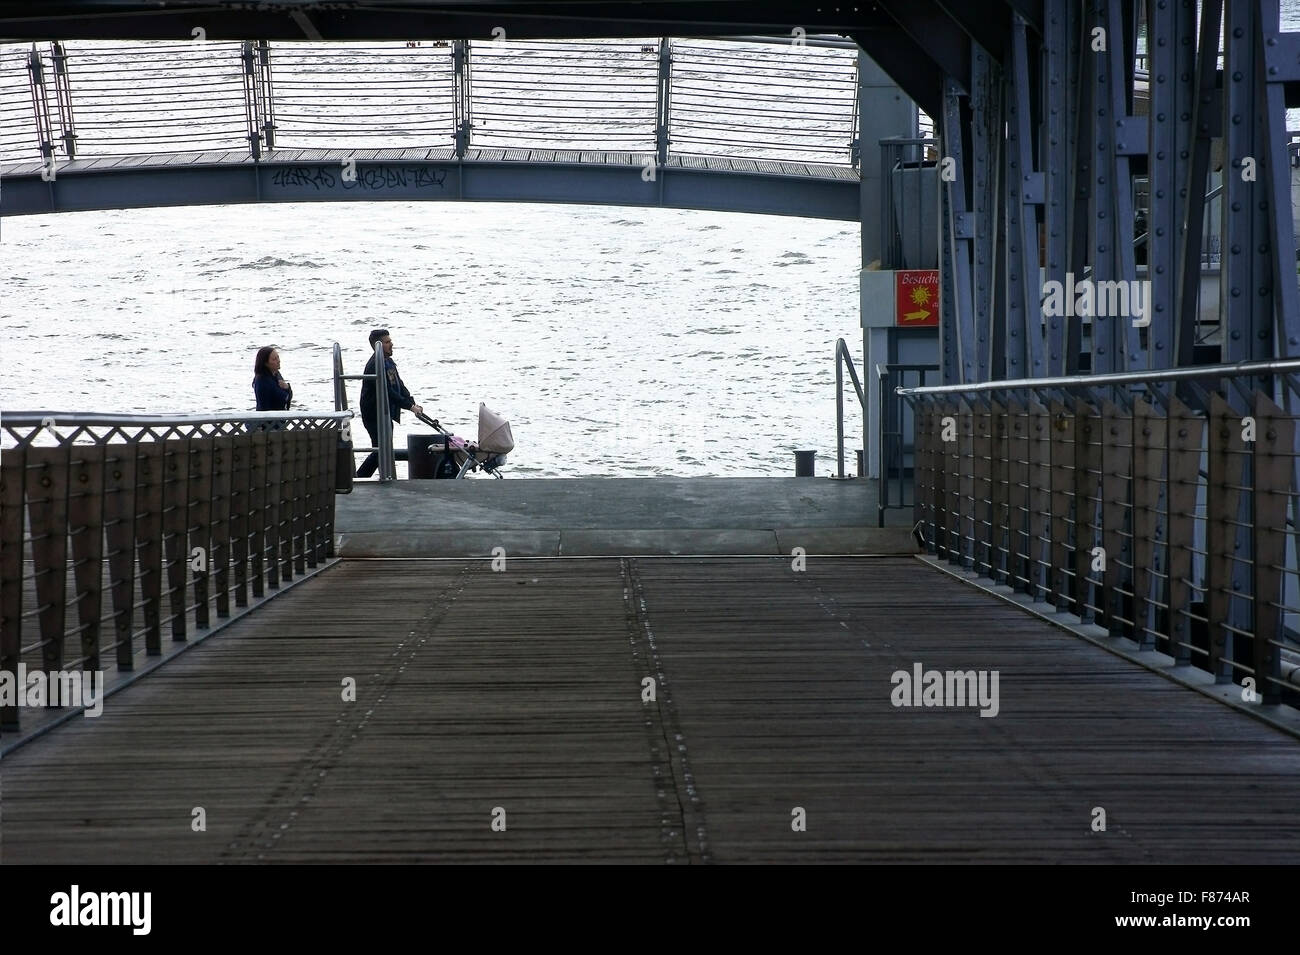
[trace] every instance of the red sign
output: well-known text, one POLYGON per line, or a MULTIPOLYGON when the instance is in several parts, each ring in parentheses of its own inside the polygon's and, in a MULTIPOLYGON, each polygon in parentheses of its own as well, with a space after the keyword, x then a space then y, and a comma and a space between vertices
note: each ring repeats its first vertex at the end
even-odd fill
POLYGON ((939 270, 901 270, 895 272, 895 322, 897 327, 922 327, 939 325, 939 270))

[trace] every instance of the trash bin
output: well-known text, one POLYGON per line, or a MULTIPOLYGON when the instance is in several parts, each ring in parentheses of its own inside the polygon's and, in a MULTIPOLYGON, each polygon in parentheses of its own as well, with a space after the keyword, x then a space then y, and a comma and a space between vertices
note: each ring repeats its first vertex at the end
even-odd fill
POLYGON ((795 477, 813 477, 815 474, 815 467, 814 462, 816 451, 814 450, 794 451, 795 459, 795 477))
POLYGON ((447 436, 439 434, 409 435, 407 439, 408 467, 408 478, 413 479, 436 479, 455 478, 459 470, 453 455, 447 448, 447 436))
POLYGON ((347 494, 353 490, 354 474, 356 466, 353 445, 349 431, 341 430, 336 448, 336 470, 335 491, 339 494, 347 494))

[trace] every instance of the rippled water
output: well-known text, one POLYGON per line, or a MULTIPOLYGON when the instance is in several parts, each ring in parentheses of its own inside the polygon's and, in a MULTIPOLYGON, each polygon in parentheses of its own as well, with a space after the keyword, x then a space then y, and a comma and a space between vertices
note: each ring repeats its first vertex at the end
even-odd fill
MULTIPOLYGON (((609 207, 373 202, 204 207, 64 214, 5 220, 0 332, 5 342, 0 408, 196 413, 252 409, 252 357, 261 344, 277 344, 299 408, 332 409, 330 345, 342 342, 349 374, 362 370, 370 327, 389 327, 400 372, 425 409, 461 434, 473 436, 480 400, 511 420, 517 444, 508 471, 528 476, 792 475, 794 448, 817 448, 823 473, 834 453, 834 340, 841 336, 861 355, 857 297, 858 231, 854 224, 778 217, 609 207)), ((861 436, 860 416, 848 405, 846 434, 861 436)), ((412 429, 409 414, 396 435, 400 447, 412 429)))

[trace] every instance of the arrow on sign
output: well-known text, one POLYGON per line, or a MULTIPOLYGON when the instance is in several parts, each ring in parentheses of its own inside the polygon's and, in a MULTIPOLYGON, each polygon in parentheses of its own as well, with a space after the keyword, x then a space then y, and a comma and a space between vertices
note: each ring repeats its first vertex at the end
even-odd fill
POLYGON ((903 314, 903 319, 910 321, 918 321, 927 319, 931 313, 926 310, 919 310, 903 314))

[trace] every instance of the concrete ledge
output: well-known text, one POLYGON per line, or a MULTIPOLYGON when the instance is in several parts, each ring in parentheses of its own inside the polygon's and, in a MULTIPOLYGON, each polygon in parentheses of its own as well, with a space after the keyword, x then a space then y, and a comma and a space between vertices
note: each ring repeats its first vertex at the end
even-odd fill
POLYGON ((561 556, 740 556, 755 555, 774 556, 778 554, 776 533, 768 530, 714 529, 585 529, 563 531, 561 538, 561 556))
POLYGON ((487 558, 496 546, 517 557, 708 556, 780 556, 800 546, 807 555, 899 556, 918 553, 910 532, 911 514, 893 510, 886 516, 894 526, 877 528, 876 482, 783 478, 595 478, 449 481, 415 480, 359 485, 351 494, 337 498, 336 551, 342 557, 487 558))
POLYGON ((785 556, 800 546, 807 555, 910 556, 919 552, 909 530, 902 528, 851 527, 776 529, 696 528, 659 529, 593 528, 535 530, 504 529, 424 530, 411 529, 340 533, 335 536, 336 554, 348 558, 490 558, 495 547, 503 547, 508 557, 733 556, 785 556))
POLYGON ((503 547, 508 556, 523 557, 556 557, 560 555, 561 531, 493 530, 395 530, 370 532, 349 532, 336 535, 336 555, 346 558, 403 557, 423 557, 490 558, 495 547, 503 547))
POLYGON ((808 555, 906 556, 918 554, 919 549, 909 527, 853 527, 835 528, 815 527, 813 528, 779 529, 776 534, 779 553, 788 555, 796 547, 802 547, 808 555))

